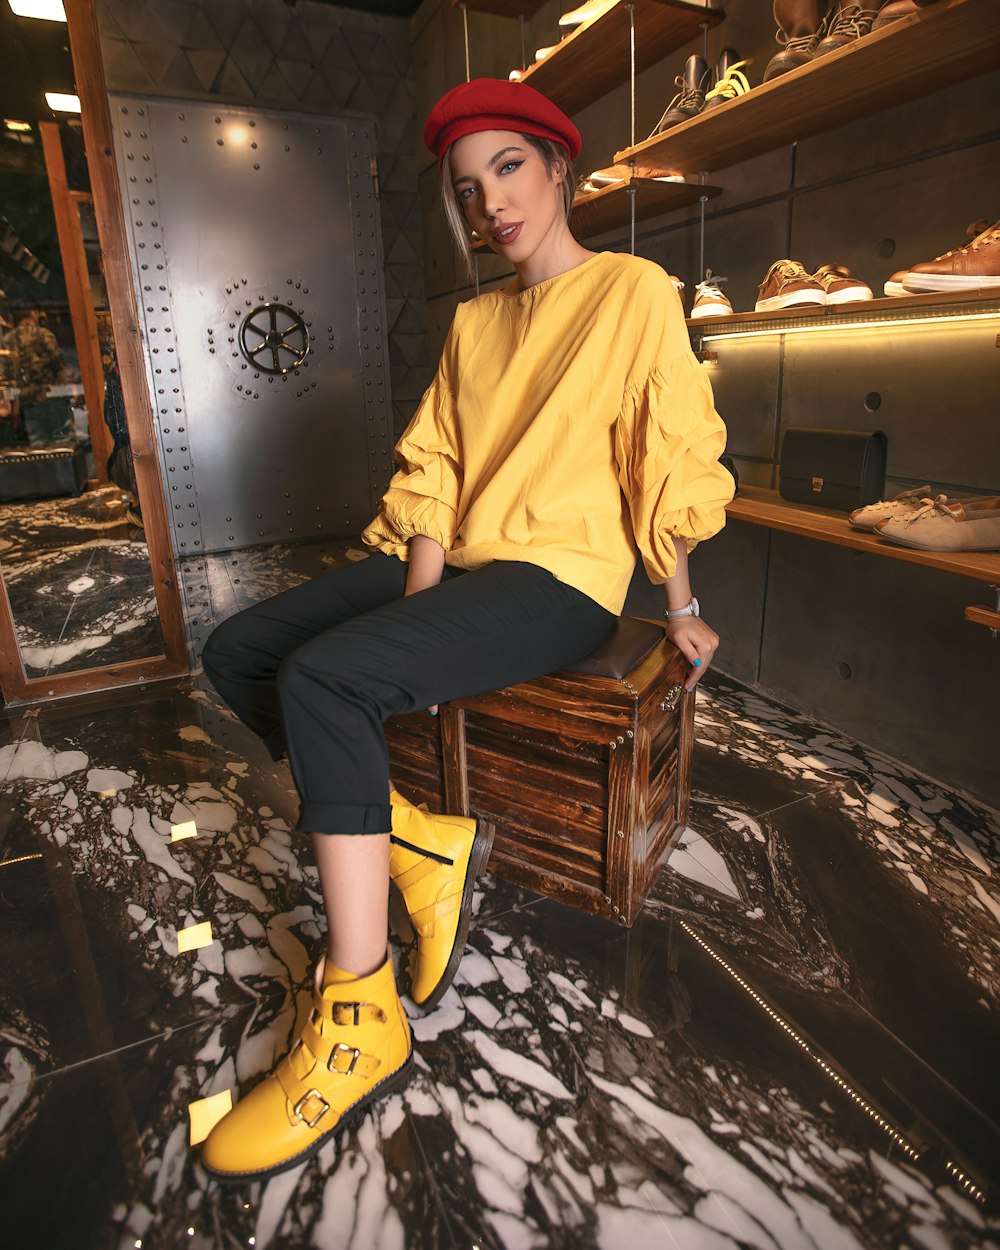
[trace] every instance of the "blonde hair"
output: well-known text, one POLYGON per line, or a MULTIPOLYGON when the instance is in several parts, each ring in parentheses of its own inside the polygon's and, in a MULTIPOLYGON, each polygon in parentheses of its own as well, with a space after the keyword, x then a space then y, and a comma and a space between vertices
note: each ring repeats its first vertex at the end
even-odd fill
MULTIPOLYGON (((473 257, 466 218, 457 198, 452 184, 451 147, 445 152, 441 165, 441 187, 442 203, 447 224, 464 263, 467 274, 471 279, 474 274, 473 257)), ((576 181, 572 163, 566 150, 559 143, 537 136, 526 134, 520 136, 539 153, 548 168, 550 179, 559 168, 563 169, 562 195, 565 218, 568 224, 573 201, 576 181)))

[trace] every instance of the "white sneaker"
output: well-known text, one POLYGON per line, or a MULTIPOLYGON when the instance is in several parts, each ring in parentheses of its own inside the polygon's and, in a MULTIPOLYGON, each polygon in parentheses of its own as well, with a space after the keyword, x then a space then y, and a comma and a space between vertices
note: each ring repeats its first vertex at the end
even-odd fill
POLYGON ((721 290, 721 284, 726 282, 728 278, 715 276, 708 268, 704 281, 696 285, 696 293, 691 312, 692 319, 732 314, 734 310, 728 298, 721 290))
POLYGON ((559 25, 564 28, 575 27, 591 21, 601 16, 615 6, 616 0, 586 0, 586 2, 575 9, 560 16, 559 25))
POLYGON ((930 500, 931 494, 930 484, 916 488, 911 488, 900 493, 891 500, 878 502, 856 509, 850 514, 849 521, 852 527, 873 532, 878 524, 885 520, 906 515, 918 511, 930 500))

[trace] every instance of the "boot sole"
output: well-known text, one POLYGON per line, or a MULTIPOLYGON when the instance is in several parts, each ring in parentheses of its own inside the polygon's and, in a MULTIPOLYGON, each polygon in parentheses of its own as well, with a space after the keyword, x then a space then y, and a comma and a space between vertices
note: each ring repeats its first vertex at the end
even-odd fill
POLYGON ((457 931, 449 960, 439 981, 430 995, 424 1001, 414 1003, 425 1013, 433 1009, 440 1001, 450 986, 463 955, 470 925, 472 897, 477 879, 486 869, 495 839, 495 826, 491 823, 477 819, 475 837, 467 868, 457 931))
POLYGON ((240 1172, 219 1172, 209 1167, 202 1160, 201 1165, 204 1172, 218 1183, 236 1185, 266 1179, 296 1167, 317 1154, 328 1141, 359 1124, 372 1103, 405 1086, 413 1075, 414 1055, 411 1045, 411 1051, 403 1065, 380 1082, 342 1114, 333 1128, 302 1152, 269 1168, 240 1172))
POLYGON ((958 291, 1000 287, 1000 275, 941 275, 917 273, 910 273, 902 284, 907 294, 933 293, 958 291))

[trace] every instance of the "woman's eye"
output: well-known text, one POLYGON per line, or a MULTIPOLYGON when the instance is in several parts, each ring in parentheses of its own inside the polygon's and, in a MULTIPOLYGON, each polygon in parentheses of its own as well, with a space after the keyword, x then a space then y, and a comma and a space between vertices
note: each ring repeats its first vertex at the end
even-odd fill
POLYGON ((501 168, 501 172, 508 171, 512 171, 520 167, 523 162, 519 160, 514 160, 504 164, 501 168))

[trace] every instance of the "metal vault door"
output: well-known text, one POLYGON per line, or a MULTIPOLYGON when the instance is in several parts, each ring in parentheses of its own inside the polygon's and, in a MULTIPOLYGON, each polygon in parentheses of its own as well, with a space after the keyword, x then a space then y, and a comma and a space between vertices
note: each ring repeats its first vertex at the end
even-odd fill
POLYGON ((392 445, 379 220, 375 187, 373 126, 367 121, 113 94, 111 108, 175 550, 180 557, 263 544, 356 533, 370 518, 392 470, 392 445))

